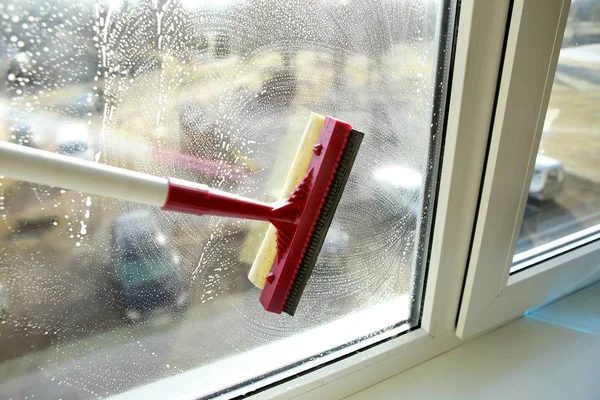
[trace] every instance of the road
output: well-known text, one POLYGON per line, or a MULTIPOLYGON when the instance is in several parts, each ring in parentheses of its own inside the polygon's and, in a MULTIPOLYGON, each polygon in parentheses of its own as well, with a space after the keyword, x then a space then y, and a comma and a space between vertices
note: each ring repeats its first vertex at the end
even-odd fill
MULTIPOLYGON (((87 336, 68 340, 58 335, 45 350, 31 352, 24 356, 0 364, 0 391, 3 399, 43 398, 48 399, 73 399, 105 397, 194 368, 325 323, 333 318, 338 318, 398 294, 398 288, 390 289, 387 285, 397 281, 389 276, 373 277, 371 268, 364 268, 364 264, 373 261, 349 257, 344 264, 327 264, 328 255, 324 255, 325 261, 317 265, 296 316, 266 314, 258 301, 259 290, 247 285, 238 291, 232 290, 205 303, 193 305, 182 315, 163 312, 138 324, 115 324, 108 329, 105 320, 87 336), (323 302, 325 292, 329 300, 323 302)), ((407 272, 400 280, 408 283, 410 279, 410 265, 395 263, 387 266, 392 270, 407 272)), ((404 238, 402 242, 411 244, 411 238, 404 238)), ((198 291, 205 292, 201 285, 198 291)))
POLYGON ((266 319, 255 313, 251 318, 248 312, 260 312, 257 307, 247 306, 257 303, 257 290, 250 290, 236 297, 221 298, 204 306, 191 308, 185 316, 178 318, 168 314, 159 316, 151 321, 135 325, 122 325, 111 330, 81 339, 55 345, 46 350, 33 353, 26 357, 3 363, 0 367, 0 374, 3 378, 0 387, 3 399, 41 398, 46 399, 74 399, 103 397, 182 372, 222 357, 224 352, 241 351, 260 344, 259 333, 269 325, 259 326, 249 318, 266 319), (252 331, 239 329, 239 321, 230 312, 244 308, 248 327, 257 330, 257 335, 247 335, 252 331), (215 332, 228 332, 228 335, 214 335, 215 332))

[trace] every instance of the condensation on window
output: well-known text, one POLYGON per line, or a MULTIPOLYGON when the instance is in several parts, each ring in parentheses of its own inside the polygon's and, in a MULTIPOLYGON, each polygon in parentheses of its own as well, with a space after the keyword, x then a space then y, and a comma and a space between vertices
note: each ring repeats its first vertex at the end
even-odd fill
POLYGON ((181 178, 267 201, 276 200, 311 111, 345 120, 366 134, 364 142, 320 257, 295 317, 265 313, 257 299, 260 293, 245 278, 266 228, 264 224, 216 217, 180 215, 125 202, 0 177, 0 390, 3 398, 97 398, 119 393, 305 331, 396 297, 413 295, 418 228, 424 202, 422 189, 428 167, 434 83, 442 2, 437 0, 364 2, 357 0, 247 1, 141 0, 1 0, 0 11, 0 140, 151 174, 181 178))

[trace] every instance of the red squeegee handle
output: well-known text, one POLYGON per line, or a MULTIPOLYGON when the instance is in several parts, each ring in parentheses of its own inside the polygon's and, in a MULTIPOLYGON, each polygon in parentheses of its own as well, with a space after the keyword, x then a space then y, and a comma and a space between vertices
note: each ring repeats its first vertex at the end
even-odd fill
POLYGON ((163 210, 200 215, 206 214, 227 217, 246 219, 293 222, 298 216, 293 214, 278 212, 278 203, 271 204, 247 198, 211 188, 207 186, 175 178, 168 178, 168 190, 166 200, 162 208, 163 210))

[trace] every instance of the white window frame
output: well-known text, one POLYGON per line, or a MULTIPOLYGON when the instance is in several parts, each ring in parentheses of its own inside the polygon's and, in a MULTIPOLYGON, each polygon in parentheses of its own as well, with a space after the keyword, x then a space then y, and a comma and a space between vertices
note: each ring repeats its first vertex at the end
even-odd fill
POLYGON ((523 217, 547 108, 571 0, 516 0, 513 7, 488 157, 463 297, 457 327, 457 336, 467 338, 480 334, 521 315, 528 310, 554 300, 600 279, 600 240, 578 246, 511 275, 512 261, 523 217))

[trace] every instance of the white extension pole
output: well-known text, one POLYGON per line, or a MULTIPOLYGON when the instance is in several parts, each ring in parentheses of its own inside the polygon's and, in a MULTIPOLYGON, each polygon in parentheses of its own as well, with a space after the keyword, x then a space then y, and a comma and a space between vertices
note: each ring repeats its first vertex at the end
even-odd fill
POLYGON ((97 163, 24 146, 0 141, 0 176, 72 190, 156 206, 164 206, 169 188, 168 179, 97 163))

